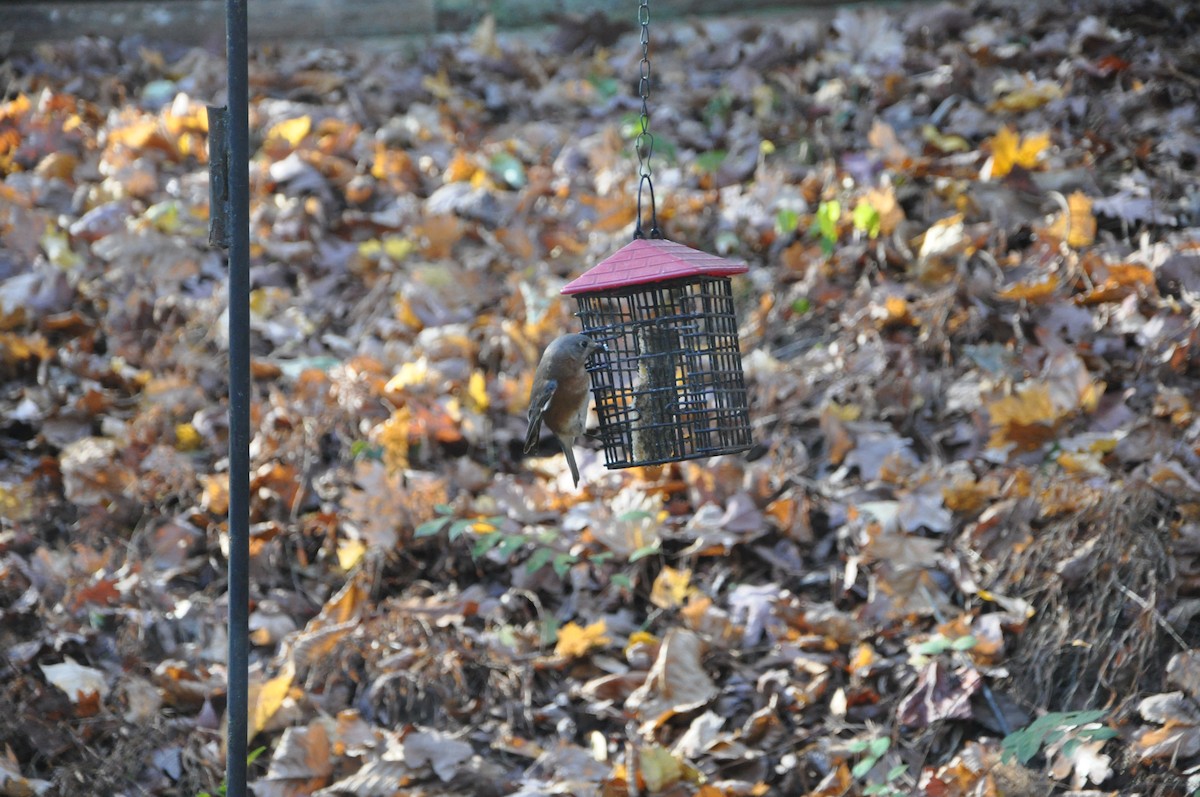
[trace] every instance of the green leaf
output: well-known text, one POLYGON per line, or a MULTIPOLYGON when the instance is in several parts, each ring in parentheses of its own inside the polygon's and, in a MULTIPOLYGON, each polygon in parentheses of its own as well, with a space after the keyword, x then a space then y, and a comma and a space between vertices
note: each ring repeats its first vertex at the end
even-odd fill
POLYGON ((546 616, 539 622, 539 634, 540 640, 543 645, 550 645, 555 643, 557 639, 558 623, 557 619, 552 616, 546 616))
POLYGON ((1069 729, 1063 728, 1056 728, 1043 733, 1042 744, 1046 745, 1053 744, 1063 738, 1069 729))
POLYGON ((873 767, 878 760, 870 757, 866 757, 855 764, 851 771, 852 775, 857 778, 863 778, 873 767))
POLYGON ((837 223, 841 214, 841 206, 837 200, 831 200, 820 203, 818 207, 816 217, 822 241, 831 245, 838 240, 837 223))
POLYGON ((414 536, 419 538, 438 535, 448 524, 448 520, 444 518, 436 518, 418 525, 415 530, 414 536))
POLYGON ((642 510, 631 510, 621 514, 617 517, 617 521, 630 523, 645 520, 650 520, 655 517, 652 513, 642 510))
POLYGON ((497 533, 493 533, 478 536, 472 549, 472 557, 477 558, 483 556, 503 541, 504 535, 497 533))
POLYGON ((520 160, 508 152, 498 152, 491 158, 490 171, 496 179, 512 189, 520 189, 526 185, 527 179, 524 167, 520 160))
POLYGON ((847 750, 852 753, 858 753, 866 751, 868 746, 868 740, 864 739, 856 739, 848 743, 847 750))
POLYGON ((618 93, 620 89, 620 83, 615 77, 593 75, 588 78, 588 82, 593 86, 599 96, 603 99, 610 99, 618 93))
POLYGON ((870 239, 874 239, 879 235, 881 228, 881 217, 877 210, 866 201, 860 201, 853 211, 852 218, 855 229, 866 233, 870 239))
POLYGON ((889 787, 885 784, 878 783, 867 785, 863 790, 863 795, 874 795, 885 794, 889 787))
POLYGON ((1003 739, 1001 745, 1003 753, 1003 757, 1006 762, 1015 757, 1020 764, 1027 764, 1038 752, 1041 745, 1041 736, 1035 733, 1030 733, 1027 729, 1011 733, 1003 739))
MULTIPOLYGON (((1107 713, 1103 710, 1083 710, 1079 711, 1062 713, 1056 716, 1060 717, 1055 724, 1060 725, 1079 726, 1102 721, 1107 713)), ((1044 720, 1048 720, 1056 715, 1052 713, 1038 719, 1044 720)))
POLYGON ((578 557, 568 553, 560 552, 554 558, 552 562, 552 566, 556 574, 561 578, 565 578, 572 566, 578 561, 578 557))
POLYGON ((896 780, 907 772, 907 765, 902 763, 894 766, 889 770, 886 776, 886 780, 889 782, 896 780))
POLYGON ((1105 740, 1119 736, 1119 732, 1109 726, 1102 726, 1095 728, 1079 728, 1076 732, 1079 737, 1090 740, 1105 740))
POLYGON ((628 560, 631 564, 641 559, 659 552, 659 548, 657 543, 645 546, 644 546, 634 551, 630 556, 628 560))
POLYGON ((434 508, 436 513, 442 515, 449 515, 453 514, 453 509, 449 504, 440 503, 436 504, 434 508))
POLYGON ((800 216, 796 210, 788 208, 784 208, 777 211, 775 223, 777 234, 784 235, 794 232, 798 227, 800 216))
POLYGON ((695 161, 695 165, 698 170, 703 173, 710 174, 718 170, 725 160, 728 154, 726 150, 717 149, 698 155, 695 161))
POLYGON ((632 589, 632 580, 625 574, 618 573, 612 575, 610 579, 611 583, 623 589, 630 590, 632 589))
POLYGON ((450 524, 449 538, 451 541, 455 540, 459 537, 467 530, 473 526, 476 521, 473 519, 459 519, 450 524))
POLYGON ((1053 744, 1069 734, 1074 738, 1111 738, 1117 734, 1113 729, 1105 727, 1087 729, 1080 727, 1101 721, 1105 716, 1103 709, 1071 712, 1052 712, 1040 717, 1025 728, 1011 733, 1002 740, 1001 745, 1005 760, 1015 756, 1023 765, 1036 755, 1043 745, 1053 744), (1098 731, 1101 735, 1091 736, 1091 730, 1098 731))
POLYGON ((967 635, 954 639, 950 644, 950 648, 956 651, 964 651, 972 649, 978 644, 978 640, 972 635, 967 635))
POLYGON ((504 556, 509 556, 517 550, 527 542, 527 538, 521 534, 514 534, 512 535, 501 535, 505 537, 497 547, 497 552, 504 556))
POLYGON ((526 563, 526 571, 530 573, 534 573, 550 561, 554 556, 556 552, 551 548, 545 547, 536 548, 526 563))
POLYGON ((610 551, 605 551, 590 555, 589 560, 592 564, 599 565, 604 564, 614 557, 614 552, 610 551))
POLYGON ((890 739, 886 737, 876 737, 869 742, 868 748, 870 755, 877 759, 881 757, 887 752, 890 747, 890 739))
POLYGON ((801 297, 792 303, 791 308, 794 313, 801 315, 808 313, 812 308, 811 301, 805 297, 801 297))
POLYGON ((950 641, 941 635, 937 635, 913 647, 913 653, 924 656, 935 656, 947 650, 951 645, 950 641))

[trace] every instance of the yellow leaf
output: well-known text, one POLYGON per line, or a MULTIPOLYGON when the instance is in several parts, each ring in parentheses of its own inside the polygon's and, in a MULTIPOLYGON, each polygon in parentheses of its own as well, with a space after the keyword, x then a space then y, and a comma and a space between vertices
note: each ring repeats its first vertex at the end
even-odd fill
POLYGON ((64 270, 72 270, 82 265, 84 261, 81 256, 72 249, 68 235, 64 232, 48 225, 40 240, 41 247, 45 253, 47 260, 64 270))
POLYGON ((416 249, 416 244, 411 240, 402 236, 386 236, 382 242, 382 250, 385 255, 394 262, 398 262, 404 259, 416 249))
POLYGON ((251 739, 264 729, 269 721, 279 709, 290 690, 295 673, 293 663, 289 660, 278 675, 253 689, 250 702, 249 737, 251 739))
POLYGON ((1070 473, 1084 473, 1098 475, 1108 475, 1108 471, 1102 463, 1099 455, 1089 452, 1064 452, 1059 453, 1056 461, 1064 470, 1070 473))
POLYGON ((466 396, 466 405, 471 411, 479 413, 485 412, 488 408, 490 403, 486 385, 486 380, 482 371, 477 370, 472 372, 468 382, 466 396))
POLYGON ((645 782, 647 790, 652 794, 657 793, 676 783, 682 778, 684 771, 681 762, 672 755, 670 751, 659 745, 642 748, 639 752, 640 773, 645 782))
POLYGON ((457 150, 443 173, 443 182, 448 183, 470 181, 480 170, 467 153, 462 150, 457 150))
POLYGON ((859 419, 862 411, 860 406, 853 404, 842 405, 835 402, 829 402, 826 406, 826 411, 832 416, 843 421, 855 421, 859 419))
POLYGON ((384 461, 390 471, 396 471, 407 467, 412 419, 412 410, 408 405, 394 411, 389 419, 375 427, 371 434, 372 440, 383 448, 384 461))
POLYGON ((658 646, 659 640, 656 636, 645 631, 636 631, 629 636, 624 652, 627 657, 632 649, 638 646, 658 646))
POLYGON ((175 429, 176 445, 177 450, 182 451, 193 451, 199 449, 202 443, 202 438, 192 423, 182 423, 176 425, 175 429))
POLYGON ((276 123, 268 132, 267 139, 281 139, 293 148, 297 147, 302 140, 309 134, 312 128, 312 121, 309 115, 304 116, 276 123))
POLYGON ((1076 191, 1067 197, 1068 209, 1066 213, 1059 213, 1047 231, 1049 235, 1060 240, 1065 240, 1069 247, 1078 248, 1091 245, 1094 241, 1097 227, 1096 219, 1092 212, 1092 201, 1084 193, 1076 191))
POLYGON ((1041 154, 1049 145, 1050 139, 1049 133, 1042 133, 1023 138, 1005 124, 989 141, 991 147, 992 155, 984 169, 981 179, 1004 177, 1009 174, 1016 165, 1026 169, 1034 169, 1041 154))
POLYGON ((583 627, 573 622, 568 623, 559 630, 557 643, 555 649, 555 654, 563 657, 574 658, 582 656, 594 648, 602 647, 612 641, 605 635, 606 625, 604 619, 583 627))
POLYGON ((14 99, 4 103, 0 103, 0 121, 19 119, 27 114, 30 110, 32 106, 30 99, 26 94, 20 93, 14 99))
POLYGON ((418 387, 427 383, 431 372, 428 359, 423 356, 416 360, 405 362, 391 379, 386 383, 384 390, 388 393, 401 393, 411 387, 418 387))
POLYGON ((679 570, 666 566, 660 572, 653 585, 650 599, 653 604, 665 609, 677 608, 685 603, 689 595, 695 591, 690 582, 692 573, 690 569, 679 570))
POLYGON ((344 539, 339 541, 337 552, 338 564, 343 571, 347 571, 353 568, 362 558, 365 555, 367 548, 366 544, 360 540, 344 539))
POLYGON ((961 136, 952 134, 944 135, 934 126, 930 124, 925 124, 921 131, 923 140, 932 147, 943 153, 966 152, 970 151, 970 144, 961 136))
POLYGON ((876 661, 877 657, 871 645, 867 643, 859 643, 855 650, 849 663, 849 670, 851 674, 857 673, 864 670, 876 661))
POLYGON ((1006 93, 989 105, 989 111, 1022 112, 1035 109, 1052 100, 1063 97, 1063 89, 1053 82, 1046 80, 1035 82, 1027 79, 1023 85, 1006 93))
POLYGON ((33 504, 30 500, 29 491, 26 486, 0 483, 0 514, 15 521, 29 520, 33 504))

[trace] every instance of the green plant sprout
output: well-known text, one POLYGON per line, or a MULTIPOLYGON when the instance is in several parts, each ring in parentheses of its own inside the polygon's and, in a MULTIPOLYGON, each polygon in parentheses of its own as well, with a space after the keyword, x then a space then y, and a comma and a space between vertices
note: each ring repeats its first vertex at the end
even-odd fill
MULTIPOLYGON (((870 772, 890 748, 890 740, 886 737, 875 737, 870 739, 856 739, 847 746, 849 752, 863 754, 863 758, 852 768, 851 775, 862 780, 870 772)), ((896 784, 907 772, 907 766, 902 763, 894 766, 886 773, 883 782, 867 784, 863 790, 863 795, 877 795, 881 797, 901 797, 905 793, 899 789, 896 784)))
MULTIPOLYGON (((215 796, 211 793, 206 791, 202 791, 197 794, 197 797, 225 797, 228 788, 227 779, 223 779, 215 796)), ((266 751, 266 746, 261 746, 251 751, 247 756, 247 766, 253 764, 256 759, 266 751)))
POLYGON ((1090 710, 1067 712, 1051 712, 1040 717, 1024 728, 1008 734, 1001 742, 1002 755, 1006 762, 1015 758, 1022 764, 1026 764, 1046 746, 1054 744, 1065 737, 1069 737, 1063 746, 1063 753, 1070 756, 1079 745, 1088 741, 1109 739, 1117 736, 1118 732, 1112 728, 1102 724, 1105 714, 1104 710, 1090 710))

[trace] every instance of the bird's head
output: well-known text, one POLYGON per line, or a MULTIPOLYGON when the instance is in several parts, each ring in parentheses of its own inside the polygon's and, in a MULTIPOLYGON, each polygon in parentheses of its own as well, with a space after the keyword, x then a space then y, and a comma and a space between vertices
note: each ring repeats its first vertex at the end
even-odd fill
POLYGON ((585 362, 592 354, 598 351, 608 351, 607 346, 586 335, 574 333, 560 337, 552 345, 561 354, 572 358, 581 363, 585 362))

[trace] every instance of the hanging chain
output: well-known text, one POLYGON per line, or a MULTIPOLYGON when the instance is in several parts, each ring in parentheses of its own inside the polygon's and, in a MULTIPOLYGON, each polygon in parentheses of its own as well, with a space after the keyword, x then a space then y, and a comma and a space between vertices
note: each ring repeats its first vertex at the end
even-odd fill
POLYGON ((642 197, 643 187, 649 190, 651 221, 650 238, 660 238, 653 188, 651 177, 652 173, 650 160, 654 150, 654 137, 649 131, 649 112, 648 103, 651 69, 649 57, 649 0, 641 0, 638 12, 638 19, 641 29, 642 58, 640 64, 639 94, 641 99, 640 130, 634 143, 638 161, 639 182, 637 200, 637 221, 634 233, 634 239, 645 237, 642 228, 642 197))

